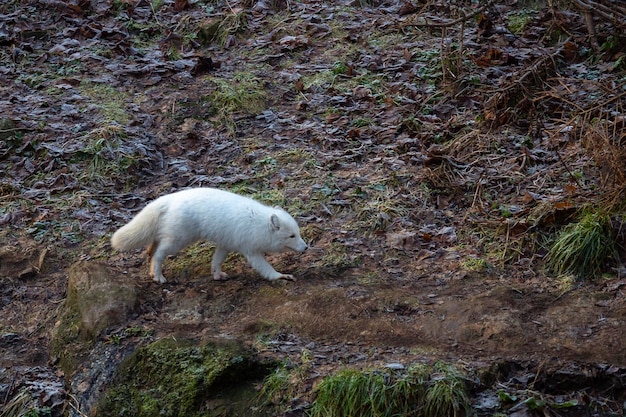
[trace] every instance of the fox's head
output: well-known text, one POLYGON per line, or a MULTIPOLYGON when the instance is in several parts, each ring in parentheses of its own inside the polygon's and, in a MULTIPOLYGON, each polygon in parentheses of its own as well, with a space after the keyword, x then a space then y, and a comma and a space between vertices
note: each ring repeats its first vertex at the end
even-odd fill
POLYGON ((280 252, 290 250, 301 252, 305 251, 308 246, 301 237, 300 234, 299 228, 295 220, 286 212, 280 208, 276 208, 276 211, 270 216, 270 229, 272 236, 272 245, 275 252, 280 252))

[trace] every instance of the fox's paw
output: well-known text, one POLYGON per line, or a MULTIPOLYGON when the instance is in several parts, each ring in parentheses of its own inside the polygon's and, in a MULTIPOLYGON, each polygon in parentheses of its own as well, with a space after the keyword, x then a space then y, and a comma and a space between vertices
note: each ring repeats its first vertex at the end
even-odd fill
POLYGON ((276 279, 271 279, 271 281, 280 280, 278 279, 283 280, 295 282, 296 280, 296 279, 293 275, 289 274, 281 274, 281 275, 275 278, 276 279))
POLYGON ((158 283, 161 284, 166 283, 167 281, 163 275, 158 275, 160 276, 153 276, 153 280, 158 283))
POLYGON ((223 271, 219 271, 214 273, 213 279, 217 281, 223 281, 228 279, 228 275, 224 272, 223 271))

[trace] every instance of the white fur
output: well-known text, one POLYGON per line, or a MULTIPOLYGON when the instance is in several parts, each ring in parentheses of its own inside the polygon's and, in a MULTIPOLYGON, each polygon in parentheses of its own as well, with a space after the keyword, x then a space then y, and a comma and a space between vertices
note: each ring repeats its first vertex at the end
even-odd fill
POLYGON ((155 281, 161 283, 167 282, 162 273, 162 263, 167 256, 175 254, 185 247, 199 240, 215 241, 216 246, 212 261, 212 269, 215 280, 227 279, 227 275, 221 271, 221 264, 229 253, 235 251, 244 255, 252 267, 268 280, 272 281, 280 278, 294 280, 293 276, 279 273, 265 260, 264 253, 281 252, 289 250, 301 252, 307 249, 306 243, 302 240, 297 223, 286 211, 277 207, 271 208, 249 198, 221 190, 210 188, 196 188, 176 192, 159 198, 150 203, 127 224, 115 232, 110 240, 114 249, 127 250, 148 246, 148 255, 150 259, 150 273, 155 281))

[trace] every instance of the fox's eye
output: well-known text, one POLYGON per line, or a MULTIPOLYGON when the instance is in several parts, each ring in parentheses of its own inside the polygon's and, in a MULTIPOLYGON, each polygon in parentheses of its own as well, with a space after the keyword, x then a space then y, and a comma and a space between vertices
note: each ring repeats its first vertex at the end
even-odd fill
POLYGON ((295 238, 296 237, 295 234, 293 234, 289 236, 291 237, 289 238, 295 238))

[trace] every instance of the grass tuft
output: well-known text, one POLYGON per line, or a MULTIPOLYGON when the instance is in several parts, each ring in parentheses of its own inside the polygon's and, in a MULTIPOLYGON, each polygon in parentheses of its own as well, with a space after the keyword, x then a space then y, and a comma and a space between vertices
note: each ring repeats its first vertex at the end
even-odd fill
POLYGON ((458 370, 448 365, 438 363, 435 367, 438 372, 432 375, 430 385, 426 394, 424 411, 424 415, 428 417, 441 417, 446 416, 453 417, 469 415, 471 410, 470 405, 470 401, 465 382, 465 380, 458 370))
POLYGON ((469 415, 471 409, 465 379, 458 370, 451 366, 437 364, 434 368, 424 365, 413 366, 403 373, 391 370, 375 371, 363 371, 348 369, 327 377, 318 385, 314 402, 310 412, 311 417, 358 417, 391 416, 440 417, 469 415))
POLYGON ((212 103, 213 119, 217 125, 225 125, 232 134, 236 129, 235 116, 241 115, 242 113, 246 115, 259 113, 265 108, 267 97, 264 87, 260 79, 249 73, 240 72, 235 74, 233 78, 228 80, 217 77, 209 77, 208 81, 213 82, 216 88, 214 92, 211 96, 206 98, 212 103))
POLYGON ((38 408, 32 395, 26 388, 18 393, 15 397, 10 400, 5 402, 2 408, 0 408, 0 416, 5 417, 33 417, 51 415, 51 411, 48 407, 38 408))
POLYGON ((568 225, 563 229, 550 249, 547 258, 547 269, 553 273, 560 275, 572 274, 579 278, 589 277, 593 278, 599 275, 605 266, 605 262, 610 258, 617 256, 617 245, 612 227, 610 215, 602 210, 595 211, 591 210, 585 210, 580 217, 578 222, 568 225))

